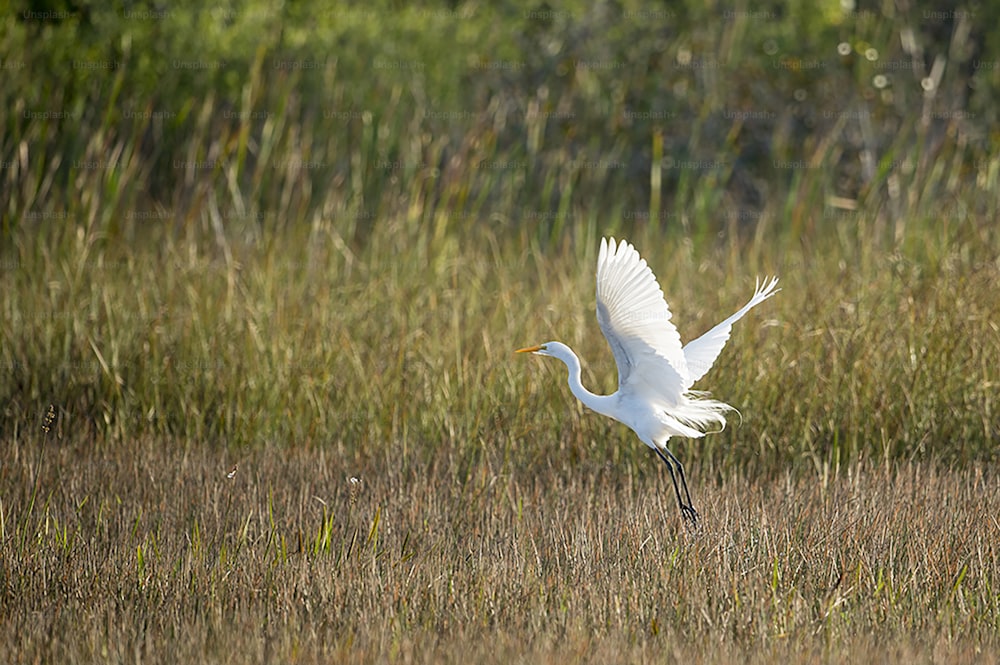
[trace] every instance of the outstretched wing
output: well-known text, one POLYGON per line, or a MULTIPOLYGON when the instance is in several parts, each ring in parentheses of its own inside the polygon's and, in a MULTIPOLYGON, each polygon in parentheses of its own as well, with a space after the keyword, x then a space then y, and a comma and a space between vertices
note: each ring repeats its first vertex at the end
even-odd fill
POLYGON ((618 367, 620 390, 641 394, 666 406, 679 404, 687 381, 688 370, 679 335, 671 320, 671 313, 652 271, 634 248, 624 240, 618 246, 612 238, 602 240, 597 267, 597 316, 600 327, 612 350, 618 367))
POLYGON ((777 277, 761 284, 758 280, 754 295, 745 306, 698 338, 688 343, 683 349, 688 371, 687 381, 684 386, 685 391, 709 371, 730 337, 732 325, 741 318, 751 309, 776 293, 777 277))

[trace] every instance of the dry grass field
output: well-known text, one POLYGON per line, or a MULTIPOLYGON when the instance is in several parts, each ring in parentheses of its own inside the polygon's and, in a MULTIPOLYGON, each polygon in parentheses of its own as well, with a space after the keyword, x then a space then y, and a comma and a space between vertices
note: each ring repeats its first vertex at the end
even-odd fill
POLYGON ((735 475, 718 482, 692 464, 692 479, 705 527, 695 534, 682 527, 667 478, 642 454, 642 473, 593 460, 533 469, 512 469, 491 455, 473 471, 461 469, 444 449, 423 468, 404 472, 390 464, 356 468, 322 450, 226 451, 162 440, 136 441, 112 451, 32 437, 12 449, 3 471, 2 573, 0 661, 9 662, 566 662, 911 662, 944 663, 991 662, 1000 656, 1000 486, 979 466, 956 472, 918 463, 889 467, 860 464, 836 471, 758 480, 735 475))

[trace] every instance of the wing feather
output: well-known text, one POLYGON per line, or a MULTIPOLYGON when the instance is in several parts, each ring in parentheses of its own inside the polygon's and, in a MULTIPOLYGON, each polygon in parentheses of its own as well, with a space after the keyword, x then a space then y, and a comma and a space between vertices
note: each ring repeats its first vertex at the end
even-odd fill
POLYGON ((672 315, 652 271, 634 248, 626 240, 618 244, 612 239, 602 239, 597 268, 597 316, 600 327, 610 346, 618 366, 620 391, 640 393, 666 407, 681 403, 688 375, 687 363, 678 332, 670 320, 672 315))
POLYGON ((730 337, 732 325, 741 318, 751 309, 776 293, 777 277, 763 283, 758 282, 753 296, 745 306, 698 338, 690 342, 683 348, 688 374, 684 390, 688 389, 708 372, 721 352, 730 337))

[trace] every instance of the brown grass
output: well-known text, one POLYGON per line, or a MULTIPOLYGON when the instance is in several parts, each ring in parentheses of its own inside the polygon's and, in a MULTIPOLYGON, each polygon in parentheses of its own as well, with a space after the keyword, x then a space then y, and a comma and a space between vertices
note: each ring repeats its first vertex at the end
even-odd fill
POLYGON ((684 531, 667 478, 654 463, 618 467, 586 459, 515 470, 487 454, 483 464, 470 467, 444 450, 424 464, 394 465, 391 451, 360 469, 321 450, 269 448, 244 454, 159 439, 97 451, 91 444, 52 439, 43 445, 14 443, 1 475, 2 529, 0 661, 7 662, 599 662, 646 661, 722 662, 831 661, 986 662, 999 658, 1000 488, 981 468, 951 472, 920 464, 881 469, 860 465, 835 473, 757 481, 733 476, 715 484, 692 463, 692 490, 706 526, 698 535, 684 531))

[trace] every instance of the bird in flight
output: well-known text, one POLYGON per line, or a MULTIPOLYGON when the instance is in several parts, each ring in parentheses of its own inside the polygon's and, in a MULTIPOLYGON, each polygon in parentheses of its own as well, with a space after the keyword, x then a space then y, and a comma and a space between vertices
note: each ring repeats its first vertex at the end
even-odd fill
POLYGON ((598 323, 612 350, 618 368, 619 390, 609 395, 595 395, 581 384, 581 361, 571 348, 557 341, 520 349, 516 353, 530 353, 557 358, 567 365, 570 391, 587 407, 624 424, 634 431, 643 443, 654 450, 669 470, 681 513, 689 524, 698 524, 698 514, 692 504, 682 464, 666 445, 671 436, 702 438, 707 431, 718 431, 726 425, 724 413, 734 409, 730 405, 706 397, 704 393, 692 390, 692 386, 708 372, 730 337, 732 326, 751 309, 776 293, 777 278, 758 282, 753 296, 742 308, 698 338, 682 346, 678 331, 671 322, 671 312, 652 271, 633 246, 624 240, 617 244, 614 238, 602 239, 597 263, 596 290, 598 323))

